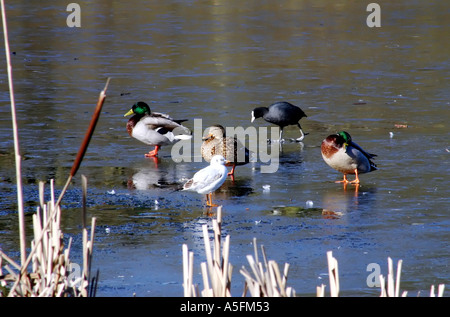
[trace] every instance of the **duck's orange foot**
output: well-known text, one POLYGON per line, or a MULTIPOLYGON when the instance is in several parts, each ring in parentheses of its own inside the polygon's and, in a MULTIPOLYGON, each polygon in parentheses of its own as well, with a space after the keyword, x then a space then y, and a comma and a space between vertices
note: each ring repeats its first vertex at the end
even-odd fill
POLYGON ((145 154, 145 157, 153 157, 157 156, 159 148, 159 146, 155 146, 155 149, 154 150, 149 152, 150 153, 145 154))
POLYGON ((350 182, 347 180, 346 174, 344 174, 343 180, 339 181, 336 181, 336 183, 342 183, 346 184, 350 182))

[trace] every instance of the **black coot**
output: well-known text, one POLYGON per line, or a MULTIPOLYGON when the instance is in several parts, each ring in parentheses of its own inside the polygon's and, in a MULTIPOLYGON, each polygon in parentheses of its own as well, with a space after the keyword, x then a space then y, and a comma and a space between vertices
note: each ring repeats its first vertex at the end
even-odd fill
POLYGON ((252 117, 251 122, 258 118, 262 117, 266 121, 278 125, 280 128, 280 136, 279 140, 282 141, 283 127, 290 125, 296 125, 300 128, 301 137, 296 140, 301 142, 308 133, 304 134, 299 122, 300 119, 307 116, 300 108, 288 102, 283 101, 274 103, 268 107, 259 107, 255 108, 252 112, 252 117))

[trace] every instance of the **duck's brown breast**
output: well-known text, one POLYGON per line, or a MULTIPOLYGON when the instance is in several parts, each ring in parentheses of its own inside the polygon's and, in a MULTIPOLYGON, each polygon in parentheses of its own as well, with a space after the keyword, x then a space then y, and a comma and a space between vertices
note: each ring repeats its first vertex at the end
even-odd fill
POLYGON ((332 157, 336 152, 338 152, 341 146, 340 145, 336 143, 336 137, 332 135, 331 135, 322 141, 321 148, 322 155, 328 158, 332 157))
POLYGON ((128 132, 131 137, 132 135, 133 130, 137 123, 140 119, 142 116, 135 115, 128 120, 127 125, 127 132, 128 132))

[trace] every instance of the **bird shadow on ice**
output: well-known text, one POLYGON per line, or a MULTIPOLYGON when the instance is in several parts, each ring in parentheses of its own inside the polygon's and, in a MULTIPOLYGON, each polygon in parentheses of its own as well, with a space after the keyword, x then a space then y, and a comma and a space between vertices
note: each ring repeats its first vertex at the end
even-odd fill
POLYGON ((349 213, 370 211, 374 209, 376 198, 376 188, 368 187, 362 187, 359 185, 347 184, 349 185, 337 184, 336 188, 326 190, 322 195, 318 204, 310 200, 306 201, 305 205, 279 206, 273 206, 271 212, 275 215, 282 215, 300 217, 321 217, 325 219, 338 219, 349 213))
POLYGON ((374 209, 376 198, 376 187, 364 186, 356 184, 336 184, 337 186, 324 192, 322 196, 322 205, 323 213, 331 216, 336 215, 341 216, 352 212, 370 210, 374 209))

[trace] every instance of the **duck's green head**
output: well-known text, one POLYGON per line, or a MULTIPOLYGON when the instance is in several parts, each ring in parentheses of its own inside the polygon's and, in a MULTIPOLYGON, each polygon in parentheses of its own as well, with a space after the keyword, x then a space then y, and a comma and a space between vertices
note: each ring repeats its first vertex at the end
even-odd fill
POLYGON ((352 139, 349 133, 345 131, 341 131, 336 134, 343 138, 344 142, 344 148, 346 152, 347 150, 348 145, 352 142, 352 139))
POLYGON ((127 116, 133 114, 142 115, 151 113, 150 107, 144 102, 140 102, 142 101, 135 103, 132 107, 124 116, 127 116))

